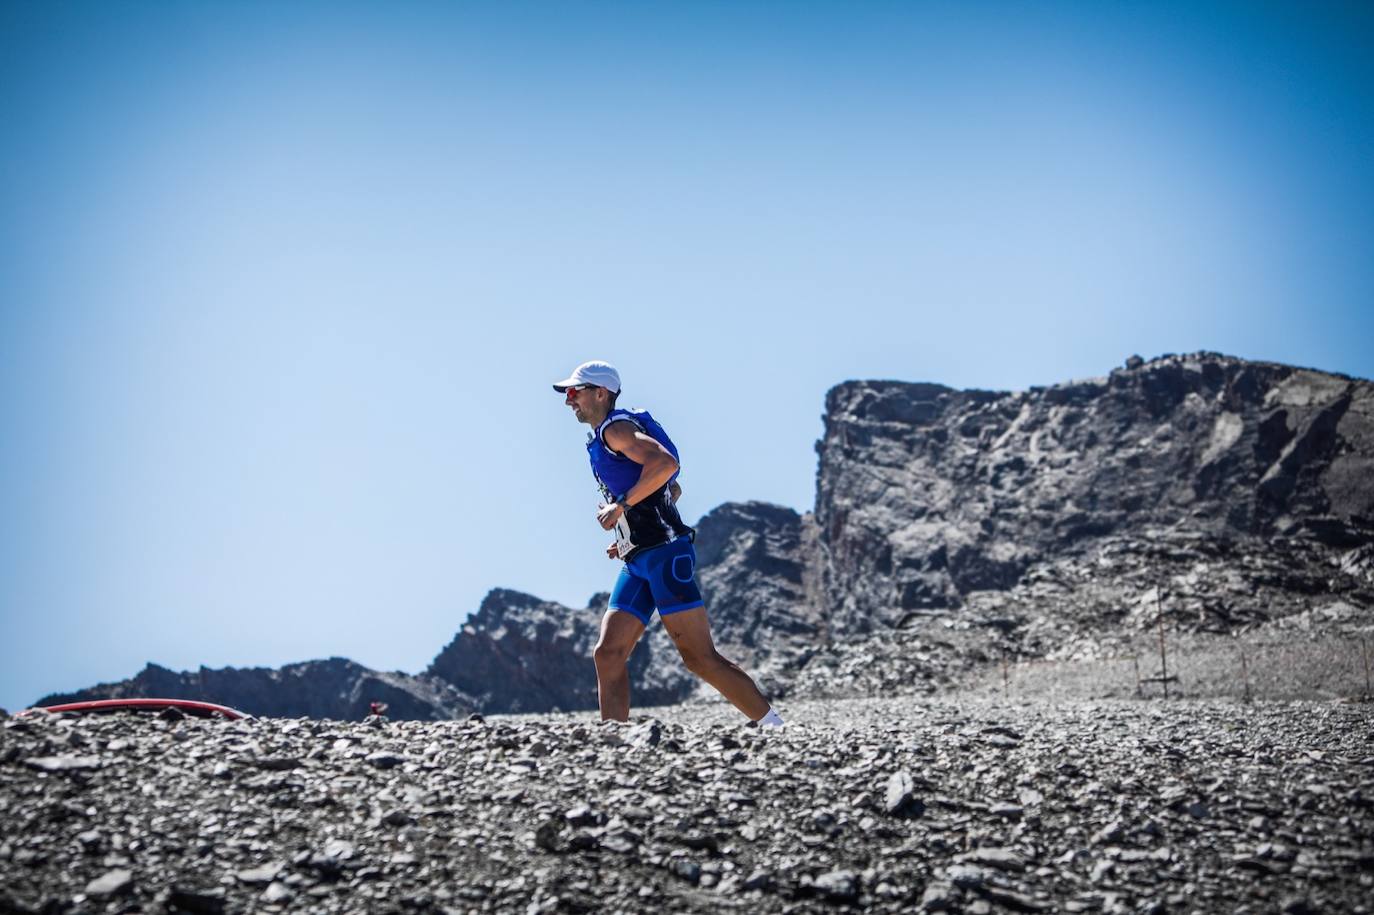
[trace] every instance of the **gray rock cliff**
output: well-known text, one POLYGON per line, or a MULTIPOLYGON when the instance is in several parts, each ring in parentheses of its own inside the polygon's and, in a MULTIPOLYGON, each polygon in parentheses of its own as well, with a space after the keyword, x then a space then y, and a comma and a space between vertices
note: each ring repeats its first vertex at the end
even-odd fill
POLYGON ((962 607, 975 593, 1013 589, 1036 563, 1081 552, 1105 538, 1173 531, 1224 541, 1307 535, 1331 547, 1353 548, 1374 540, 1374 386, 1370 382, 1303 369, 1203 353, 1132 362, 1107 377, 1020 392, 957 391, 939 385, 892 382, 847 382, 828 392, 815 508, 822 602, 848 630, 863 631, 898 625, 909 613, 962 607))

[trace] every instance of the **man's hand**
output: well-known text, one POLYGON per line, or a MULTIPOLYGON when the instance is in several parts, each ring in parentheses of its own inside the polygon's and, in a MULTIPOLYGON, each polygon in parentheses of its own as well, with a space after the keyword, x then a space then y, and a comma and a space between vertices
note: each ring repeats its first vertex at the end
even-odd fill
POLYGON ((618 544, 616 543, 612 543, 607 546, 606 552, 609 559, 616 559, 620 558, 618 544))
POLYGON ((611 530, 619 519, 623 513, 619 503, 611 503, 601 507, 598 511, 597 518, 603 530, 611 530))

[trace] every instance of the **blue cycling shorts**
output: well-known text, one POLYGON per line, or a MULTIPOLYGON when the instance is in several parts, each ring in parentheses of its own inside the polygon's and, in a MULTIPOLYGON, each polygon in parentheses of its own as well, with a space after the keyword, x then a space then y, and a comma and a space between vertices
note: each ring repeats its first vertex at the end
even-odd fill
POLYGON ((647 627, 656 608, 661 616, 705 606, 695 578, 696 555, 691 538, 681 537, 668 543, 642 550, 625 563, 611 593, 608 608, 631 613, 647 627))

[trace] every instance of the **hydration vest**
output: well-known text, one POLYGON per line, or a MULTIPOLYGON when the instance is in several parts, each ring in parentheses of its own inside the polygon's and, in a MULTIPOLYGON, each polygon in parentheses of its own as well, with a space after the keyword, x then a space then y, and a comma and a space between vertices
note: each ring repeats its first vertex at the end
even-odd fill
MULTIPOLYGON (((613 501, 626 493, 638 482, 642 469, 641 465, 609 448, 603 440, 604 430, 615 421, 628 421, 660 443, 680 463, 678 450, 662 427, 647 410, 635 409, 615 409, 610 412, 591 437, 587 445, 592 469, 608 500, 613 501)), ((677 479, 680 470, 671 479, 677 479)))
MULTIPOLYGON (((645 409, 614 409, 589 437, 587 447, 592 470, 605 500, 610 503, 625 495, 639 480, 643 469, 642 465, 608 448, 603 439, 604 430, 615 421, 627 421, 660 443, 680 464, 679 452, 663 428, 645 409)), ((694 536, 693 529, 684 524, 671 497, 670 484, 680 474, 680 468, 660 490, 631 507, 625 517, 634 549, 619 558, 627 560, 644 549, 672 541, 682 536, 694 536)))

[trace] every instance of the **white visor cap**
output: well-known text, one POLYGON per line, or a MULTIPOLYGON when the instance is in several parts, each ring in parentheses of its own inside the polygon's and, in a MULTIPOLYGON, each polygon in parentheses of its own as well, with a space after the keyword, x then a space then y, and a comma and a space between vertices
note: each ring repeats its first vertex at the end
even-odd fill
POLYGON ((614 366, 605 361, 593 360, 584 363, 576 367, 568 378, 553 384, 554 390, 562 394, 570 387, 583 384, 590 384, 605 388, 616 394, 620 391, 620 376, 614 366))

